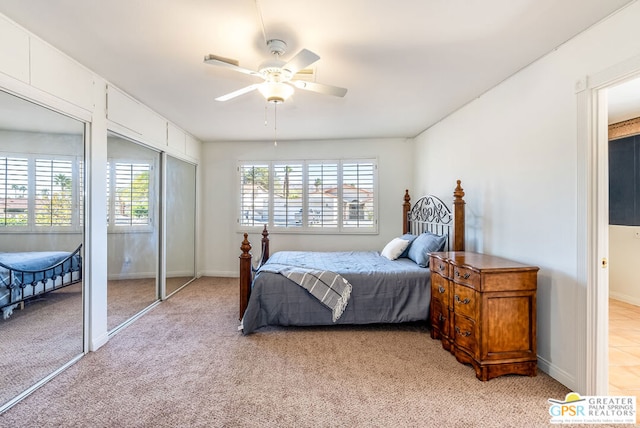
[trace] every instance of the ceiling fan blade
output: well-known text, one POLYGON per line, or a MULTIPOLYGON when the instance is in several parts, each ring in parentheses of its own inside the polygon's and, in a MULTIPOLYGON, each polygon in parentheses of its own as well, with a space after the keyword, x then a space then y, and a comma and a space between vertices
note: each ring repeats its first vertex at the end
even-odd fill
POLYGON ((231 99, 249 92, 256 89, 261 85, 259 84, 253 84, 249 86, 248 86, 219 97, 215 98, 216 101, 226 101, 231 99))
POLYGON ((250 75, 260 76, 260 74, 256 71, 245 68, 239 66, 239 61, 235 60, 218 56, 211 54, 204 56, 204 62, 208 64, 221 66, 226 67, 239 72, 250 75))
POLYGON ((281 68, 288 70, 293 74, 295 74, 299 71, 307 67, 320 59, 318 55, 306 49, 303 49, 286 64, 281 68))
POLYGON ((296 87, 301 89, 319 93, 329 95, 340 97, 344 97, 347 93, 347 89, 335 86, 327 85, 314 82, 309 82, 296 80, 290 82, 296 87))

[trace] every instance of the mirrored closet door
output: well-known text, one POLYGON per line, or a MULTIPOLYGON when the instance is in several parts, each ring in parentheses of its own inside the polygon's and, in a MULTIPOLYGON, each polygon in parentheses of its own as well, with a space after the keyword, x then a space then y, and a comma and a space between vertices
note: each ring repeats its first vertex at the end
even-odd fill
POLYGON ((145 146, 110 132, 107 143, 107 202, 108 206, 107 217, 108 245, 107 325, 110 334, 159 300, 158 281, 159 235, 160 153, 145 146))
POLYGON ((165 236, 166 250, 166 267, 165 271, 166 295, 170 295, 195 278, 195 246, 196 204, 196 166, 171 156, 166 156, 166 190, 165 194, 166 216, 165 236))
POLYGON ((7 93, 0 91, 0 374, 0 413, 84 353, 83 322, 82 244, 84 239, 84 123, 7 93))

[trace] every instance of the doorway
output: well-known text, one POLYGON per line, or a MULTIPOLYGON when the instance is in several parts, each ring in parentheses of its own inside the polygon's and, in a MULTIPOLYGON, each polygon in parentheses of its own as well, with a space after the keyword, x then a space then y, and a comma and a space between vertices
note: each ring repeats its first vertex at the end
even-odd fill
POLYGON ((588 395, 608 395, 609 387, 609 246, 609 179, 608 156, 609 140, 608 132, 609 106, 608 97, 610 90, 623 83, 640 78, 640 55, 596 74, 588 76, 576 83, 576 91, 578 103, 578 203, 578 283, 584 285, 585 295, 579 295, 576 304, 583 309, 577 310, 578 321, 584 325, 583 335, 578 335, 580 346, 584 346, 585 358, 577 361, 577 390, 588 395))
POLYGON ((608 239, 609 243, 608 314, 608 394, 615 396, 640 396, 640 291, 635 270, 636 261, 640 258, 640 215, 636 215, 636 198, 639 169, 638 154, 640 150, 640 78, 635 78, 607 88, 608 147, 609 161, 608 181, 609 185, 609 212, 608 239))

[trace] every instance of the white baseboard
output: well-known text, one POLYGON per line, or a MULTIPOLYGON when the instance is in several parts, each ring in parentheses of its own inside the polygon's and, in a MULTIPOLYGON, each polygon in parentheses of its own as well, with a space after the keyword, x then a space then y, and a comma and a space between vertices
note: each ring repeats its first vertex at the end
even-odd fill
POLYGON ((118 280, 139 279, 151 279, 155 278, 157 274, 154 272, 141 272, 139 273, 124 273, 114 274, 108 275, 108 280, 118 280))
POLYGON ((200 272, 201 277, 202 276, 219 277, 239 277, 239 272, 237 271, 210 271, 206 270, 200 272))
MULTIPOLYGON (((108 275, 108 280, 117 280, 140 279, 155 278, 156 273, 148 272, 144 272, 140 273, 124 273, 114 274, 108 275)), ((239 277, 239 271, 199 271, 196 276, 198 278, 202 276, 219 277, 239 277)), ((172 272, 167 277, 188 276, 194 274, 191 272, 186 272, 183 274, 172 272)))
MULTIPOLYGON (((568 388, 575 392, 584 393, 584 391, 576 391, 576 382, 574 376, 561 369, 550 362, 539 356, 538 357, 538 368, 568 388)), ((560 399, 564 399, 564 397, 556 398, 558 397, 550 397, 548 398, 560 399)))
POLYGON ((616 292, 609 289, 609 297, 613 299, 617 300, 634 305, 639 306, 640 306, 640 298, 636 296, 631 296, 616 292))
POLYGON ((165 273, 167 278, 180 277, 190 277, 194 276, 194 272, 192 271, 173 271, 165 273))

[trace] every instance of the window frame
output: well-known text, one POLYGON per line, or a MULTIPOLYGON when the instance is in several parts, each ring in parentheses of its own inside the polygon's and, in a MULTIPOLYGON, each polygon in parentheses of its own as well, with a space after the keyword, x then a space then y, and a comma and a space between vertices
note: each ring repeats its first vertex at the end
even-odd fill
POLYGON ((82 176, 83 160, 83 156, 45 153, 18 153, 1 151, 0 158, 27 159, 27 187, 26 191, 27 207, 27 221, 25 225, 15 226, 17 225, 9 226, 4 225, 0 226, 0 233, 73 233, 82 232, 83 228, 83 209, 81 209, 82 193, 83 183, 81 182, 82 176), (71 219, 70 224, 62 225, 45 225, 36 223, 36 214, 37 205, 36 203, 38 187, 36 173, 36 163, 39 161, 54 161, 69 162, 71 166, 71 219))
MULTIPOLYGON (((257 160, 241 160, 237 162, 236 175, 236 222, 238 231, 260 231, 266 225, 271 233, 337 234, 348 235, 378 234, 378 211, 379 203, 378 158, 350 158, 348 159, 322 159, 261 161, 257 160), (350 226, 346 224, 345 213, 343 194, 345 183, 343 166, 346 164, 358 164, 371 165, 372 170, 369 175, 372 188, 372 202, 370 226, 350 226), (319 164, 336 164, 336 181, 335 185, 336 201, 343 201, 343 203, 336 203, 337 208, 335 212, 336 220, 336 226, 309 226, 310 190, 312 185, 309 166, 319 164), (275 168, 289 165, 302 167, 302 201, 301 226, 279 226, 275 220, 275 209, 274 205, 276 197, 275 168), (243 187, 243 175, 247 168, 253 166, 267 168, 268 184, 267 220, 263 222, 253 220, 251 224, 243 223, 242 217, 246 199, 243 187)), ((255 196, 252 196, 251 201, 256 201, 255 196)), ((253 216, 255 208, 250 211, 253 216)))
POLYGON ((158 192, 155 177, 155 173, 157 166, 155 160, 147 158, 148 159, 117 157, 109 157, 107 160, 107 187, 106 191, 107 207, 107 229, 108 233, 134 233, 136 232, 145 233, 154 231, 157 218, 157 208, 156 199, 158 192), (139 224, 131 223, 127 224, 117 223, 115 214, 116 210, 115 203, 115 199, 110 196, 115 194, 116 184, 115 177, 118 164, 123 164, 131 166, 136 165, 149 165, 148 190, 148 212, 147 216, 148 220, 146 224, 139 224))

